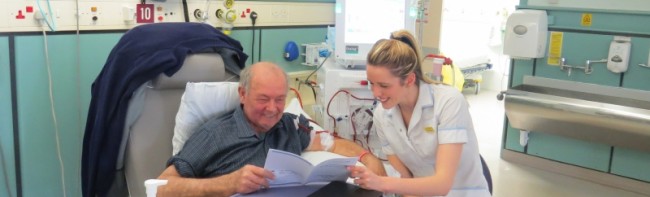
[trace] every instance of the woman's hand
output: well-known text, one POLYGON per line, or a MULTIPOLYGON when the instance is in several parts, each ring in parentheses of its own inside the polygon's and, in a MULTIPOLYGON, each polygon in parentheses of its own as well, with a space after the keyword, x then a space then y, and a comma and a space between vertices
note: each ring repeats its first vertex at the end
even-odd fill
POLYGON ((350 178, 354 179, 354 183, 361 187, 365 189, 378 191, 382 192, 386 191, 384 179, 386 177, 379 176, 374 173, 370 170, 365 167, 361 166, 348 166, 347 168, 350 172, 350 178))

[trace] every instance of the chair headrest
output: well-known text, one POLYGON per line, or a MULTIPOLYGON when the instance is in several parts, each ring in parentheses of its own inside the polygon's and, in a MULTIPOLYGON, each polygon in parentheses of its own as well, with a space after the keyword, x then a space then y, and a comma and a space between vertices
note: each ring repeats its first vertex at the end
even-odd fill
POLYGON ((224 63, 222 57, 217 53, 198 53, 196 54, 191 54, 187 56, 181 68, 173 76, 169 77, 163 73, 154 79, 153 79, 151 84, 154 89, 184 89, 187 82, 205 82, 224 81, 226 77, 224 63))

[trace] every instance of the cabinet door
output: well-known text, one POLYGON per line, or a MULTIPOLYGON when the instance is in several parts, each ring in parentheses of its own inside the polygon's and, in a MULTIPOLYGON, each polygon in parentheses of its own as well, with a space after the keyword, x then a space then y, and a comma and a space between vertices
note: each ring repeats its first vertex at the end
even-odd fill
POLYGON ((47 41, 49 61, 46 61, 43 35, 28 35, 16 36, 15 43, 17 105, 20 146, 22 189, 24 196, 63 196, 63 181, 65 181, 65 191, 68 196, 81 196, 81 177, 79 173, 83 138, 88 106, 90 99, 90 91, 91 85, 102 68, 111 50, 123 33, 109 33, 105 34, 88 34, 78 36, 73 34, 47 35, 47 41), (50 96, 50 84, 53 89, 50 96), (80 47, 77 51, 77 42, 80 47), (48 73, 48 63, 50 68, 48 73))
POLYGON ((0 115, 0 170, 0 196, 17 196, 16 191, 16 182, 14 148, 13 109, 12 105, 11 80, 10 58, 8 37, 0 36, 0 115))

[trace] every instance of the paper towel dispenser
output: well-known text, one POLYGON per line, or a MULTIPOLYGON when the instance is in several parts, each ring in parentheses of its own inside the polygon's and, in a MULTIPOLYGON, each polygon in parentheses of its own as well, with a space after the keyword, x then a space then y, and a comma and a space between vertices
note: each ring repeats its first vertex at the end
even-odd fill
POLYGON ((544 57, 545 53, 548 30, 547 31, 548 24, 546 11, 540 10, 517 10, 507 18, 504 45, 504 54, 508 55, 512 58, 521 59, 519 58, 527 59, 544 57))

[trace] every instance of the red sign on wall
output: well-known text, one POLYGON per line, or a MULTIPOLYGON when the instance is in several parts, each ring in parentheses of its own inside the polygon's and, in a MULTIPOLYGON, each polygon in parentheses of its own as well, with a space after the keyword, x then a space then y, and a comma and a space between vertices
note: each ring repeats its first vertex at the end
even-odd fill
POLYGON ((136 22, 139 23, 153 23, 154 21, 154 4, 137 4, 136 9, 136 22))

